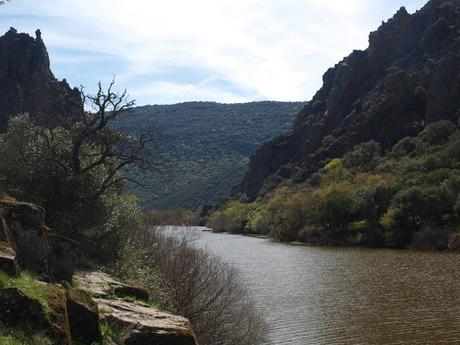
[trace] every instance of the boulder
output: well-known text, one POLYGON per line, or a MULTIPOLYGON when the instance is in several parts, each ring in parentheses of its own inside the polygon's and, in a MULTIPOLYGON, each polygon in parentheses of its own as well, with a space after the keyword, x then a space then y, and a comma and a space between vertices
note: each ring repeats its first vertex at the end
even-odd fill
POLYGON ((6 326, 15 328, 22 327, 46 334, 52 339, 55 345, 71 345, 72 343, 67 315, 64 290, 60 286, 42 283, 47 299, 46 307, 39 301, 16 288, 0 288, 0 322, 6 326))
POLYGON ((121 300, 95 299, 99 307, 101 319, 113 328, 120 332, 124 345, 131 345, 160 344, 177 345, 197 345, 196 340, 191 326, 188 319, 162 312, 142 302, 129 302, 121 300))
POLYGON ((44 211, 38 206, 31 204, 17 201, 16 199, 3 195, 0 199, 0 215, 2 227, 3 239, 8 242, 16 251, 18 262, 24 268, 39 273, 44 273, 48 272, 47 259, 49 251, 46 234, 43 229, 44 225, 44 211))
POLYGON ((6 273, 10 276, 18 276, 20 271, 17 263, 16 256, 15 252, 8 243, 4 242, 0 242, 0 270, 6 273))
POLYGON ((67 310, 72 338, 82 344, 86 345, 86 344, 90 345, 94 343, 100 343, 102 339, 100 328, 98 308, 97 304, 90 298, 88 294, 73 288, 68 284, 66 284, 67 310))
POLYGON ((28 296, 18 289, 16 288, 4 288, 0 290, 0 322, 7 326, 28 325, 35 329, 42 329, 46 328, 47 322, 43 307, 40 302, 33 298, 28 296))
POLYGON ((53 280, 58 281, 71 281, 72 277, 80 258, 80 244, 74 240, 52 233, 48 233, 48 241, 50 250, 48 258, 50 273, 53 280))
POLYGON ((42 283, 46 289, 48 309, 46 315, 48 326, 45 332, 49 335, 56 345, 72 345, 71 334, 67 309, 67 304, 66 291, 62 286, 53 284, 42 283))
POLYGON ((16 252, 18 264, 24 269, 32 271, 51 281, 71 281, 74 270, 80 256, 80 247, 78 243, 65 237, 56 234, 44 224, 44 210, 36 205, 17 201, 13 198, 2 195, 0 198, 0 241, 7 241, 16 252))
POLYGON ((74 273, 74 279, 80 289, 87 292, 91 293, 93 296, 102 297, 116 296, 121 298, 126 297, 133 297, 133 298, 147 301, 149 298, 149 294, 148 290, 142 287, 126 284, 118 281, 103 272, 93 271, 79 271, 74 273))

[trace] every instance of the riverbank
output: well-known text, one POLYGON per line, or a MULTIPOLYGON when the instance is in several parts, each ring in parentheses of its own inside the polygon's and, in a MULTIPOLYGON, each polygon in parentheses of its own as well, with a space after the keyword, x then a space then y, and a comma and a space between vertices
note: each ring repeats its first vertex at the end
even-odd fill
POLYGON ((458 241, 457 233, 451 233, 451 238, 449 243, 440 243, 434 239, 424 239, 424 241, 419 241, 417 245, 411 245, 405 246, 394 244, 383 244, 378 246, 359 243, 352 243, 344 241, 330 241, 326 240, 313 242, 291 241, 282 241, 274 237, 268 235, 231 232, 221 231, 217 232, 210 228, 203 227, 201 231, 219 234, 239 235, 246 237, 264 239, 269 239, 274 242, 286 245, 325 248, 355 248, 378 249, 392 249, 405 250, 428 251, 453 252, 460 252, 460 245, 458 241))

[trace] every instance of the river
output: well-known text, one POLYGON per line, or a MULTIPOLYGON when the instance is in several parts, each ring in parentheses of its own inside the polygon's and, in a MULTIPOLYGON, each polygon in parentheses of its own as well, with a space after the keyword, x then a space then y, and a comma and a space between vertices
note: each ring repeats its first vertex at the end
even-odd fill
POLYGON ((400 250, 349 248, 322 248, 281 244, 265 239, 207 232, 202 232, 195 245, 210 250, 240 270, 245 284, 254 298, 258 309, 262 312, 270 326, 270 344, 354 345, 413 344, 460 344, 460 254, 400 250))

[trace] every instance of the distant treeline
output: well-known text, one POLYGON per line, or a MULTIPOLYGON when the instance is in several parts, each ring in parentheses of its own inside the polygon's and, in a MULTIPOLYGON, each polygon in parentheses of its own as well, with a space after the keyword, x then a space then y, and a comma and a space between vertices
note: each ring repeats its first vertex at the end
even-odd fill
POLYGON ((151 226, 165 225, 169 225, 190 226, 198 225, 199 221, 199 217, 198 213, 189 210, 183 209, 178 209, 176 210, 154 210, 144 211, 144 218, 147 224, 151 226))
POLYGON ((456 124, 446 121, 440 121, 427 126, 417 137, 405 137, 390 150, 383 152, 379 144, 373 141, 361 144, 342 157, 330 158, 321 170, 311 175, 305 183, 295 184, 287 180, 274 190, 252 203, 236 200, 229 201, 225 206, 213 212, 207 223, 216 231, 222 231, 269 234, 280 241, 299 241, 321 245, 349 245, 414 247, 436 249, 460 249, 460 141, 460 131, 456 124))

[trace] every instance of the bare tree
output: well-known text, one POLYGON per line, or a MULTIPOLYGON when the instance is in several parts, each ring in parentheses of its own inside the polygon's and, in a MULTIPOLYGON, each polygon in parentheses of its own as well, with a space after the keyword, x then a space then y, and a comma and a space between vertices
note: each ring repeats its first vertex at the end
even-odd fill
MULTIPOLYGON (((144 132, 137 138, 116 130, 111 125, 122 116, 126 115, 135 104, 135 100, 129 100, 127 90, 117 94, 113 89, 115 82, 113 79, 108 88, 104 90, 102 84, 98 83, 98 92, 94 95, 86 95, 81 89, 82 101, 94 111, 82 112, 81 120, 74 128, 73 132, 71 160, 71 178, 77 187, 82 176, 90 173, 111 160, 117 162, 113 164, 100 184, 91 194, 79 196, 77 200, 91 200, 99 197, 112 187, 120 182, 129 179, 124 175, 117 174, 126 166, 134 166, 144 171, 153 169, 152 158, 157 149, 155 143, 159 140, 159 133, 155 131, 144 132), (97 153, 89 152, 84 149, 85 145, 99 148, 97 153)), ((140 181, 131 181, 138 184, 140 181)))
MULTIPOLYGON (((207 251, 194 247, 193 243, 199 234, 191 230, 167 230, 161 227, 148 229, 141 233, 133 234, 133 239, 127 249, 127 256, 124 260, 129 269, 124 269, 132 274, 133 253, 142 252, 142 264, 153 269, 158 269, 170 288, 169 306, 174 311, 189 318, 193 326, 200 344, 205 345, 256 345, 266 343, 267 325, 255 308, 251 299, 242 282, 238 271, 207 251)), ((141 271, 143 280, 146 275, 144 270, 137 267, 135 271, 141 271)), ((147 286, 155 286, 155 278, 152 285, 149 281, 142 281, 147 286)), ((133 277, 136 282, 140 277, 133 277)))

